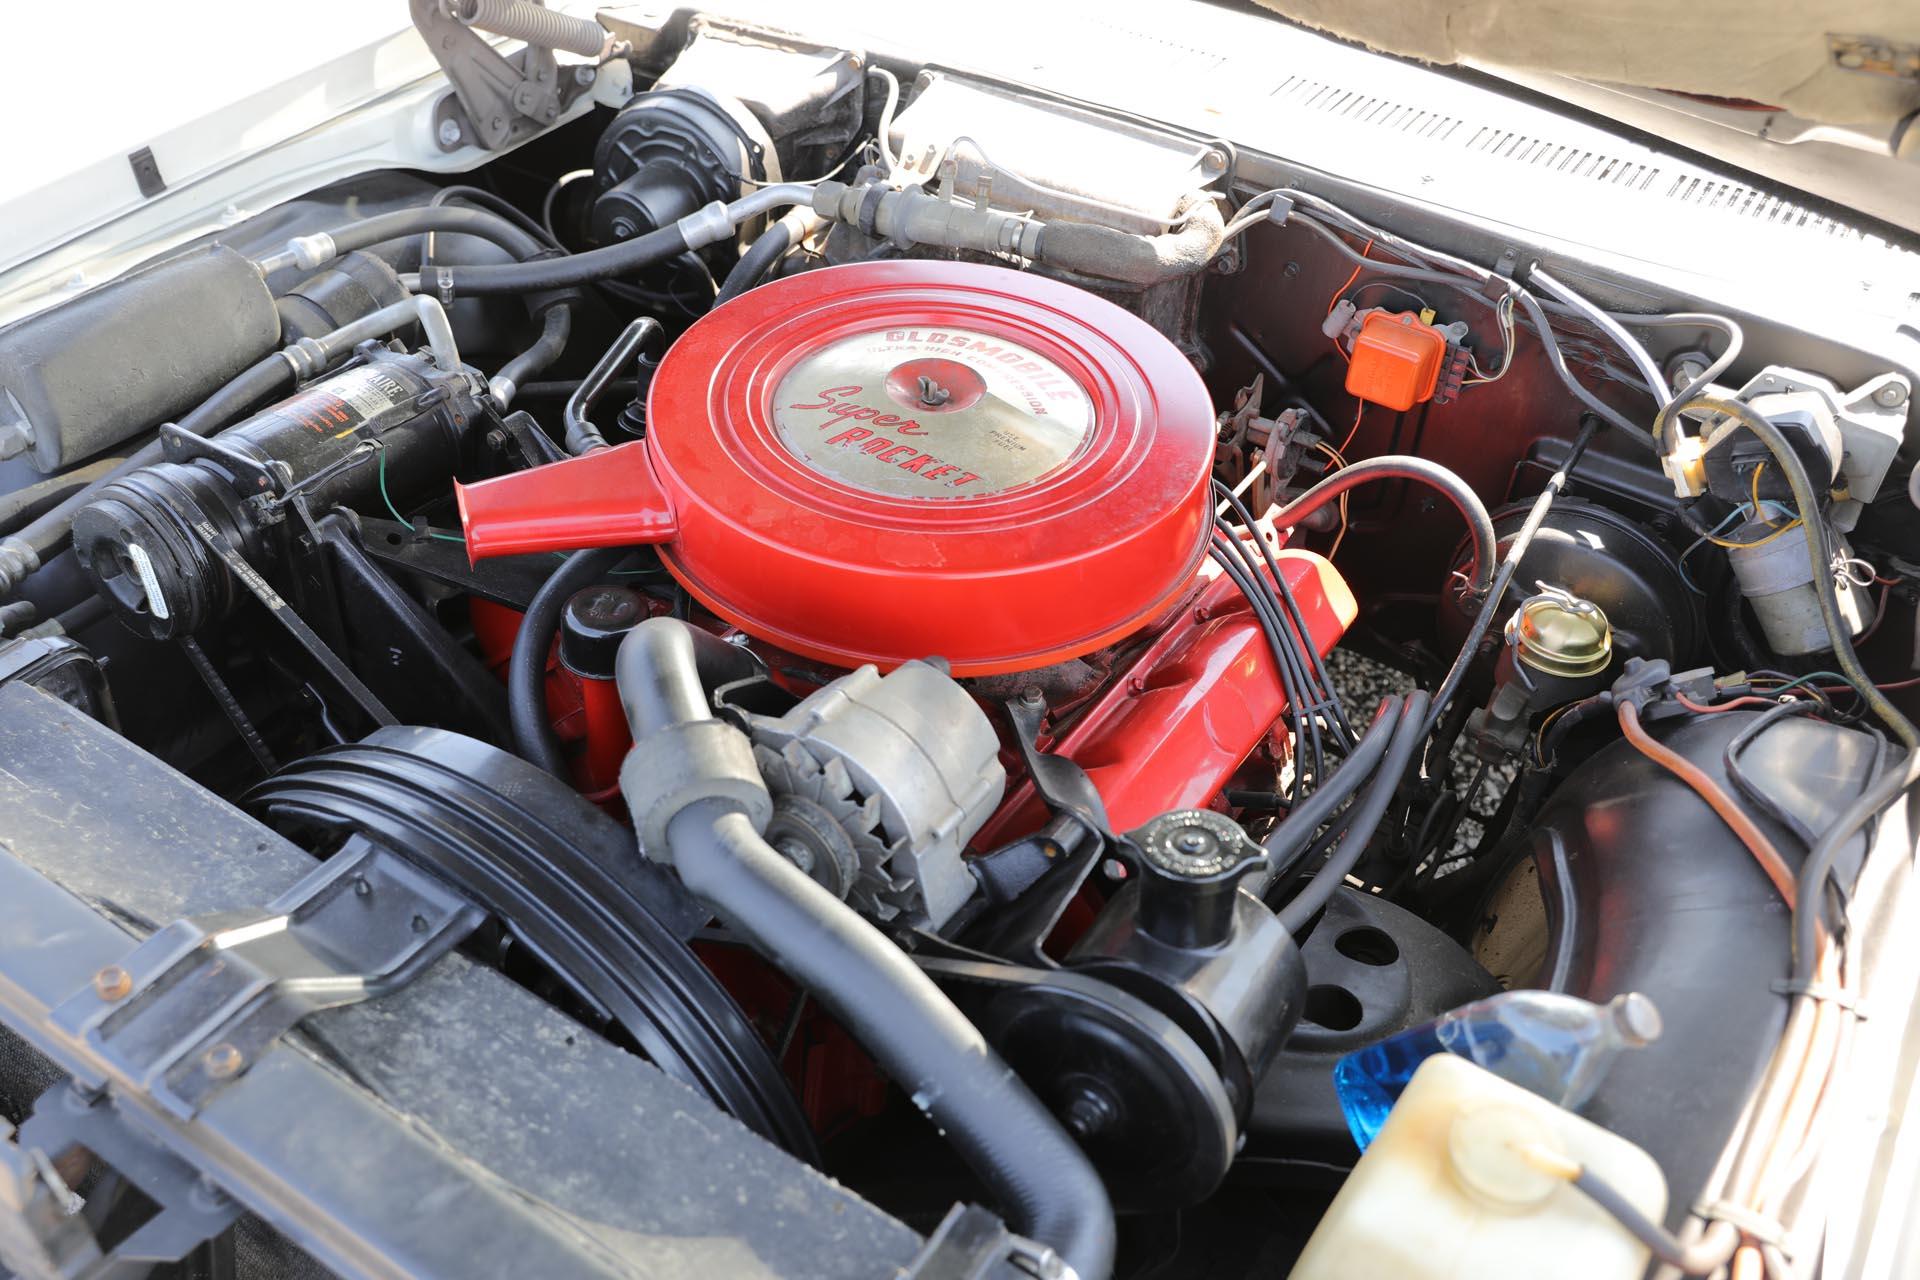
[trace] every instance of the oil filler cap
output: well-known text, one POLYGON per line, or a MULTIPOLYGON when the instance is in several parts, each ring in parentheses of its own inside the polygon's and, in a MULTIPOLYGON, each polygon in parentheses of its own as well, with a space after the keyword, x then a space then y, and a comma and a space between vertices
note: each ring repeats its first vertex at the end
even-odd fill
POLYGON ((1191 583, 1208 547, 1214 412, 1191 363, 1148 323, 1073 286, 992 266, 892 260, 813 270, 760 287, 702 317, 667 353, 650 385, 646 440, 461 489, 460 500, 470 554, 483 556, 653 541, 674 577, 703 605, 748 633, 797 654, 847 667, 942 655, 957 676, 1025 670, 1088 652, 1136 631, 1170 608, 1191 583))

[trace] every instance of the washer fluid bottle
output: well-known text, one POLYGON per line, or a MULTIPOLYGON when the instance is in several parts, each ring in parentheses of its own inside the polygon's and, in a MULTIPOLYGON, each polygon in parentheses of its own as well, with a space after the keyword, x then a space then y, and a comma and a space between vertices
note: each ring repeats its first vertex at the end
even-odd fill
POLYGON ((1411 1077, 1427 1058, 1444 1052, 1467 1058, 1491 1073, 1568 1110, 1576 1110, 1591 1097, 1620 1051, 1643 1046, 1659 1036, 1662 1022, 1652 1001, 1641 993, 1625 993, 1600 1006, 1575 996, 1537 990, 1512 990, 1471 1003, 1340 1058, 1334 1069, 1335 1084, 1350 1130, 1362 1151, 1373 1141, 1411 1077))

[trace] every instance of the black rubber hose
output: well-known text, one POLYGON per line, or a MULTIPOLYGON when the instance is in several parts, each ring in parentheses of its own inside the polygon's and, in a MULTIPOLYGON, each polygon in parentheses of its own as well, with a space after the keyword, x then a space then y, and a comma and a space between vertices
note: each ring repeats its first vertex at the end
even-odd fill
POLYGON ((125 457, 108 457, 59 473, 0 496, 0 534, 10 533, 16 528, 24 526, 44 511, 49 511, 96 480, 102 479, 125 462, 125 457))
POLYGON ((615 672, 618 690, 636 740, 671 725, 713 718, 706 689, 760 674, 764 668, 751 652, 698 628, 682 624, 643 623, 630 631, 617 652, 615 672))
POLYGON ((508 711, 515 751, 525 759, 557 777, 566 778, 564 758, 549 720, 545 691, 547 661, 567 601, 580 590, 595 583, 628 553, 626 547, 583 550, 568 556, 538 590, 522 618, 511 654, 508 673, 508 711))
POLYGON ((603 434, 593 422, 591 415, 594 406, 621 369, 634 362, 642 347, 662 332, 660 324, 650 316, 641 316, 630 322, 592 367, 563 408, 563 446, 568 453, 576 456, 608 447, 603 434))
POLYGON ((1279 910, 1279 920, 1293 937, 1300 937, 1358 861, 1378 827, 1425 734, 1422 726, 1430 700, 1424 690, 1408 694, 1384 759, 1368 788, 1354 801, 1355 808, 1345 836, 1295 897, 1279 910))
POLYGON ((1082 1280, 1107 1280, 1115 1252, 1115 1227, 1109 1197, 1086 1156, 1052 1115, 989 1046, 979 1032, 903 951, 765 842, 745 815, 710 801, 686 807, 667 824, 673 863, 689 889, 825 1005, 938 1128, 991 1191, 1016 1232, 1052 1247, 1082 1280))
POLYGON ((792 246, 792 230, 784 218, 773 222, 757 237, 726 277, 713 302, 716 307, 739 296, 759 284, 773 267, 792 246))
POLYGON ((587 252, 536 261, 494 266, 447 266, 422 269, 422 291, 447 297, 540 292, 602 281, 666 261, 695 248, 731 237, 732 229, 783 206, 811 204, 815 192, 805 184, 775 183, 758 189, 725 206, 723 213, 711 206, 676 222, 623 242, 587 252))
POLYGON ((349 223, 326 233, 338 255, 423 233, 465 234, 490 241, 522 261, 549 250, 537 237, 490 210, 430 205, 393 211, 349 223))
POLYGON ((1799 869, 1792 920, 1793 953, 1792 986, 1802 991, 1812 983, 1817 955, 1818 927, 1826 898, 1825 885, 1841 849, 1859 829, 1906 793, 1907 789, 1920 781, 1920 752, 1910 752, 1901 767, 1887 769, 1823 831, 1799 869))
MULTIPOLYGON (((1053 1248, 1082 1280, 1107 1280, 1114 1260, 1115 1228, 1110 1200, 1091 1163, 1058 1122, 943 993, 894 943, 766 843, 732 801, 699 799, 682 808, 665 825, 671 859, 685 886, 826 1006, 949 1140, 994 1196, 1016 1231, 1053 1248)), ((700 668, 718 679, 743 659, 690 627, 655 619, 630 632, 617 658, 616 677, 637 743, 676 725, 712 720, 700 668)))
POLYGON ((1369 778, 1386 753, 1401 716, 1402 706, 1398 698, 1386 697, 1380 701, 1371 723, 1343 762, 1318 790, 1292 809, 1264 841, 1270 864, 1278 868, 1288 866, 1314 835, 1369 778))
MULTIPOLYGON (((291 365, 276 352, 249 366, 178 422, 180 429, 204 437, 226 425, 244 409, 280 389, 293 378, 291 365)), ((107 484, 141 468, 163 460, 164 452, 157 438, 26 525, 14 538, 30 545, 43 562, 57 552, 70 537, 73 518, 107 484)))
POLYGON ((1812 713, 1820 709, 1817 703, 1799 699, 1788 699, 1757 715, 1729 741, 1723 754, 1723 763, 1728 778, 1750 803, 1778 824, 1794 833, 1809 848, 1815 843, 1817 836, 1803 820, 1784 806, 1741 768, 1739 760, 1741 754, 1768 728, 1787 717, 1812 713))
POLYGON ((1435 488, 1448 498, 1468 523, 1473 549, 1472 579, 1475 591, 1483 593, 1490 587, 1497 556, 1497 542, 1492 520, 1477 494, 1453 471, 1425 459, 1407 455, 1381 455, 1357 461, 1337 471, 1284 504, 1272 517, 1275 526, 1295 525, 1345 493, 1365 483, 1385 479, 1409 480, 1435 488))
POLYGON ((422 271, 422 292, 463 296, 535 293, 590 283, 631 274, 687 252, 687 243, 677 224, 670 224, 619 244, 583 253, 507 265, 435 266, 422 271))
POLYGON ((549 307, 542 317, 542 331, 534 343, 501 367, 493 379, 494 383, 505 382, 516 392, 527 382, 551 366, 564 350, 571 334, 571 308, 564 302, 549 307))

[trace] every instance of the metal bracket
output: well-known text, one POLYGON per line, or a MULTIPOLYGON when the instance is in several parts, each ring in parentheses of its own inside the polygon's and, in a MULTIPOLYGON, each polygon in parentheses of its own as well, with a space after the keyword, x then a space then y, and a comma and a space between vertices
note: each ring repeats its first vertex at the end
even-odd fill
POLYGON ((1063 1260, 1051 1248, 1012 1233, 998 1216, 978 1205, 954 1204, 925 1245, 900 1274, 902 1280, 992 1280, 996 1278, 1031 1277, 1035 1280, 1062 1280, 1070 1274, 1063 1260))
MULTIPOLYGON (((173 923, 153 934, 120 962, 97 971, 90 985, 53 1010, 50 1021, 60 1030, 86 1043, 120 1079, 131 1083, 176 1117, 192 1119, 215 1090, 247 1070, 276 1039, 312 1012, 378 997, 402 986, 464 939, 484 919, 483 911, 430 874, 358 837, 262 910, 222 913, 173 923)), ((79 1082, 103 1089, 106 1078, 79 1082)))
POLYGON ((24 1205, 0 1236, 0 1262, 28 1280, 76 1280, 143 1274, 154 1265, 180 1262, 204 1242, 224 1232, 239 1216, 242 1206, 205 1178, 193 1165, 143 1136, 105 1094, 87 1092, 64 1082, 43 1094, 19 1132, 17 1146, 0 1141, 0 1203, 24 1205), (128 1184, 154 1205, 154 1213, 108 1249, 102 1250, 97 1234, 115 1203, 112 1189, 128 1184), (55 1166, 55 1158, 82 1149, 112 1172, 96 1181, 85 1201, 71 1192, 55 1166))
POLYGON ((500 54, 477 32, 453 16, 444 0, 409 0, 411 20, 452 85, 465 121, 448 114, 441 118, 443 144, 452 149, 469 139, 492 151, 535 133, 556 120, 564 109, 592 83, 592 77, 562 76, 551 49, 531 42, 510 58, 500 54), (456 127, 446 132, 448 121, 456 127))
POLYGON ((210 438, 200 436, 170 423, 161 425, 158 434, 165 460, 174 463, 184 463, 203 458, 217 463, 228 470, 236 492, 244 499, 278 497, 289 480, 289 472, 284 463, 261 460, 210 438))
POLYGON ((379 698, 328 646, 324 640, 273 588, 196 506, 187 500, 188 513, 194 532, 215 554, 232 574, 300 644, 375 725, 393 725, 399 722, 379 698))
POLYGON ((1070 901, 1104 857, 1110 855, 1137 866, 1139 853, 1126 837, 1113 831, 1097 788, 1080 764, 1066 757, 1039 750, 1037 743, 1046 710, 1044 701, 1013 697, 1002 703, 1033 786, 1055 818, 1036 835, 978 859, 972 866, 995 909, 969 921, 958 933, 968 947, 1043 969, 1058 967, 1042 947, 1070 901))

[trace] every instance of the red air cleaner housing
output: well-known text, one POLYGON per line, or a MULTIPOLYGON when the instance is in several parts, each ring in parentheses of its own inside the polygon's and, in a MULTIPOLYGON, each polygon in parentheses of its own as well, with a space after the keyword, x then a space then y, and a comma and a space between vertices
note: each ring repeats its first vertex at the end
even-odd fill
POLYGON ((899 260, 820 269, 759 288, 701 318, 668 352, 651 384, 647 440, 461 488, 460 511, 472 557, 656 541, 668 569, 703 605, 748 633, 793 652, 843 666, 942 655, 960 676, 1020 671, 1089 652, 1152 621, 1190 584, 1208 546, 1214 425, 1209 395, 1188 361, 1146 322, 1080 289, 1026 274, 974 264, 899 260))

